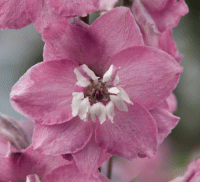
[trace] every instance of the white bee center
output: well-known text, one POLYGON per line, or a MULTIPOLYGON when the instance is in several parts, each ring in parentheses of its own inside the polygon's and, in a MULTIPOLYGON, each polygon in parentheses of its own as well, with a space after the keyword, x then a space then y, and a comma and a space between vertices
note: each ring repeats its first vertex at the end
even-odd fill
POLYGON ((76 85, 83 88, 84 92, 73 92, 73 97, 71 107, 72 105, 72 114, 74 117, 78 115, 81 120, 87 121, 89 117, 91 118, 94 123, 98 119, 101 124, 105 122, 107 117, 113 124, 115 113, 115 107, 121 111, 128 111, 127 103, 130 104, 134 104, 130 100, 128 95, 123 88, 116 86, 119 82, 119 78, 117 74, 119 68, 114 67, 116 66, 111 65, 107 72, 104 74, 102 79, 96 76, 92 70, 90 70, 85 64, 77 68, 75 68, 74 73, 76 74, 77 80, 76 85))

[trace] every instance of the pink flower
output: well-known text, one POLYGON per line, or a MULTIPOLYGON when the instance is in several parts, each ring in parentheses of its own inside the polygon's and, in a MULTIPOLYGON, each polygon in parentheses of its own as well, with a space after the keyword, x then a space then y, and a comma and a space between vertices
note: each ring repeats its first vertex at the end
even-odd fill
POLYGON ((32 22, 35 26, 38 31, 42 32, 43 28, 50 22, 54 20, 62 20, 67 19, 71 19, 66 17, 82 16, 86 16, 86 15, 98 10, 99 6, 99 0, 83 0, 85 1, 80 0, 76 1, 66 0, 18 0, 15 1, 11 0, 1 0, 0 5, 0 28, 3 29, 9 28, 13 29, 17 29, 22 28, 32 22))
POLYGON ((173 39, 172 34, 172 28, 176 26, 177 26, 178 23, 181 17, 188 13, 188 8, 184 1, 185 0, 181 0, 177 2, 177 0, 155 0, 151 1, 147 0, 135 0, 132 6, 132 10, 137 22, 139 25, 143 34, 145 43, 147 45, 153 46, 163 50, 175 58, 179 62, 182 57, 179 53, 176 47, 176 45, 173 39))
POLYGON ((15 153, 6 157, 0 157, 1 162, 0 165, 0 181, 8 181, 17 182, 21 181, 40 182, 40 181, 44 182, 48 182, 52 181, 53 182, 57 181, 62 182, 68 181, 69 182, 78 182, 82 181, 95 182, 105 182, 110 181, 97 171, 96 171, 90 175, 85 174, 80 172, 76 166, 74 161, 69 161, 65 159, 61 156, 46 156, 36 151, 31 146, 25 150, 21 152, 15 153))
MULTIPOLYGON (((112 181, 115 182, 126 182, 135 181, 133 180, 134 178, 136 182, 167 182, 172 176, 172 171, 168 169, 170 163, 172 158, 173 158, 170 149, 169 140, 167 143, 165 142, 159 146, 157 153, 154 157, 150 159, 148 158, 140 158, 134 159, 130 161, 126 159, 117 157, 113 157, 112 174, 112 181)), ((101 169, 102 173, 106 173, 107 169, 107 162, 102 165, 101 169)))
POLYGON ((88 143, 84 150, 81 151, 74 155, 74 160, 70 154, 61 156, 46 156, 33 149, 32 145, 28 147, 29 143, 28 143, 26 134, 17 123, 13 120, 1 114, 0 117, 0 162, 0 181, 13 181, 11 182, 25 181, 25 180, 33 182, 48 181, 63 181, 76 181, 78 182, 82 180, 89 181, 110 181, 99 173, 96 169, 106 160, 111 156, 107 155, 102 152, 99 158, 95 161, 92 154, 96 153, 96 156, 98 156, 98 146, 90 145, 91 142, 88 143), (93 168, 84 164, 85 163, 79 163, 80 171, 77 167, 75 161, 83 158, 87 150, 93 150, 87 152, 90 154, 88 160, 91 160, 93 168), (61 178, 59 180, 58 176, 61 178), (88 148, 87 146, 91 146, 88 148), (54 179, 58 178, 57 180, 54 179))
POLYGON ((43 38, 46 43, 44 53, 45 62, 40 63, 30 68, 27 72, 14 86, 11 93, 11 101, 14 108, 21 113, 36 123, 33 139, 34 148, 46 154, 56 155, 60 154, 71 153, 75 156, 80 151, 84 150, 88 153, 91 146, 98 148, 98 155, 94 154, 94 156, 99 156, 104 150, 113 155, 117 155, 129 158, 151 156, 156 153, 157 147, 158 133, 155 121, 149 111, 158 107, 161 101, 165 100, 176 86, 182 69, 176 61, 170 56, 164 52, 157 49, 144 46, 142 36, 136 23, 129 9, 121 7, 113 10, 103 15, 99 18, 90 26, 78 26, 64 22, 51 23, 43 32, 43 38))
POLYGON ((199 182, 200 180, 200 158, 197 159, 189 164, 189 165, 184 175, 176 178, 170 181, 171 182, 199 182))

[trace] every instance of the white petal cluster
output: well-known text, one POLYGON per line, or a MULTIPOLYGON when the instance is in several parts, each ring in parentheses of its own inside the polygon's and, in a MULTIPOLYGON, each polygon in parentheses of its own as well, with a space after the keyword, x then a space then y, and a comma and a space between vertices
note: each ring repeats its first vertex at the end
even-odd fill
MULTIPOLYGON (((116 86, 119 82, 119 78, 117 74, 117 72, 119 68, 117 68, 112 65, 111 65, 107 72, 103 75, 103 78, 101 82, 105 83, 106 87, 107 85, 107 90, 109 94, 109 99, 108 103, 102 102, 91 103, 88 97, 85 97, 83 92, 74 92, 71 107, 72 105, 72 114, 74 117, 78 115, 79 116, 81 120, 87 121, 89 117, 91 118, 94 123, 98 118, 100 124, 105 123, 107 116, 113 124, 114 121, 115 111, 115 106, 121 111, 128 111, 128 107, 127 107, 126 103, 130 104, 134 104, 130 101, 130 99, 128 95, 124 90, 123 88, 116 86)), ((91 84, 91 80, 93 80, 93 83, 99 84, 98 83, 99 78, 95 75, 93 71, 88 68, 86 64, 81 66, 81 71, 77 69, 74 70, 75 73, 77 77, 77 81, 76 85, 83 87, 87 87, 91 84), (88 77, 86 77, 80 72, 83 71, 88 77)))

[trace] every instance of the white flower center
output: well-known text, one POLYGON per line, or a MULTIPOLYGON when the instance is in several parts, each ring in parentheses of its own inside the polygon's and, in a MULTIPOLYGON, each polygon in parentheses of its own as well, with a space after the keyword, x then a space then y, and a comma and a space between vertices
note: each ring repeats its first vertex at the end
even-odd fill
POLYGON ((115 113, 114 108, 117 107, 121 111, 128 111, 128 107, 127 107, 126 103, 133 104, 130 100, 128 95, 123 88, 116 86, 119 82, 119 78, 117 74, 119 68, 114 67, 116 66, 111 65, 107 72, 104 74, 102 79, 96 76, 92 70, 90 70, 85 64, 73 70, 77 77, 77 81, 76 85, 79 86, 82 92, 72 92, 73 97, 71 107, 72 105, 72 114, 74 117, 78 115, 82 120, 87 121, 89 116, 93 120, 91 121, 95 122, 97 117, 102 125, 106 119, 107 116, 111 121, 113 123, 115 113))

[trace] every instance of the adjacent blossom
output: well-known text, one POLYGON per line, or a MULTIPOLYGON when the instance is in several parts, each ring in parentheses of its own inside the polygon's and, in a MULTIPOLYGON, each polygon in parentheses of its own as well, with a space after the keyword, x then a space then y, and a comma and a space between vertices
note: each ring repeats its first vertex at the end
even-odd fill
POLYGON ((188 8, 184 0, 181 0, 177 2, 177 0, 155 0, 151 1, 147 0, 135 0, 133 3, 132 7, 132 11, 135 17, 137 22, 140 27, 144 37, 145 44, 147 45, 156 47, 163 50, 172 56, 179 62, 182 57, 178 51, 175 43, 172 36, 172 28, 176 26, 177 26, 178 23, 181 17, 188 13, 188 8))
MULTIPOLYGON (((169 166, 172 162, 172 158, 171 147, 169 141, 166 140, 165 142, 160 145, 156 154, 153 158, 149 159, 150 158, 139 158, 131 160, 132 161, 123 158, 117 157, 113 157, 112 166, 112 181, 115 182, 129 182, 134 181, 133 178, 137 182, 165 182, 170 181, 168 180, 172 178, 172 170, 168 169, 169 166)), ((106 162, 102 165, 101 169, 102 173, 106 174, 107 168, 107 162, 106 162)))
POLYGON ((72 153, 79 168, 84 170, 80 163, 81 160, 88 161, 77 156, 80 151, 91 152, 91 146, 98 148, 99 161, 101 161, 101 152, 105 151, 113 155, 117 155, 130 159, 138 156, 142 157, 154 155, 157 149, 158 137, 158 132, 156 123, 149 111, 158 107, 171 93, 176 86, 182 69, 176 61, 168 54, 158 49, 144 46, 143 39, 141 32, 128 8, 120 7, 110 11, 99 18, 90 26, 71 24, 62 21, 51 23, 44 31, 42 36, 45 42, 44 57, 45 61, 34 66, 27 71, 14 86, 11 93, 11 101, 13 106, 16 110, 35 122, 35 129, 33 139, 34 148, 48 155, 56 155, 68 153, 72 153))
POLYGON ((65 19, 70 20, 70 17, 79 16, 84 16, 98 10, 99 6, 99 0, 83 0, 85 1, 79 0, 74 1, 68 0, 15 0, 17 1, 9 0, 1 0, 0 5, 0 29, 4 29, 8 28, 13 29, 17 29, 22 28, 26 26, 31 23, 33 23, 38 31, 42 32, 43 28, 49 23, 54 20, 63 20, 65 19))
POLYGON ((34 182, 51 182, 49 181, 56 182, 54 181, 64 182, 68 181, 69 182, 73 181, 74 182, 86 181, 91 182, 108 182, 109 180, 97 171, 90 175, 87 175, 79 171, 74 161, 75 160, 69 161, 65 159, 61 156, 47 156, 40 153, 34 150, 33 149, 32 145, 25 150, 17 153, 13 153, 6 157, 0 157, 1 162, 0 165, 0 181, 8 181, 17 182, 21 181, 34 182))
POLYGON ((30 142, 27 136, 27 134, 16 121, 6 115, 0 114, 0 148, 1 148, 0 152, 0 156, 7 156, 13 153, 19 152, 23 149, 27 148, 30 144, 30 142))
MULTIPOLYGON (((89 156, 88 160, 92 160, 91 164, 93 165, 93 168, 84 164, 80 164, 80 171, 74 162, 85 155, 85 151, 81 151, 72 157, 71 154, 60 156, 48 156, 44 155, 37 151, 33 150, 33 146, 29 144, 26 133, 19 125, 19 124, 12 119, 6 116, 1 114, 0 117, 0 162, 1 160, 0 169, 0 181, 10 181, 14 182, 23 181, 31 182, 50 181, 58 181, 62 182, 69 181, 78 182, 82 181, 101 182, 105 182, 110 181, 96 170, 105 160, 107 160, 111 155, 102 155, 105 153, 102 152, 99 159, 95 163, 92 153, 99 153, 98 146, 91 146, 90 149, 93 150, 89 156)), ((84 148, 87 150, 87 147, 84 148)))
POLYGON ((171 182, 200 182, 200 158, 197 158, 196 160, 190 163, 184 175, 176 178, 170 181, 171 182))

